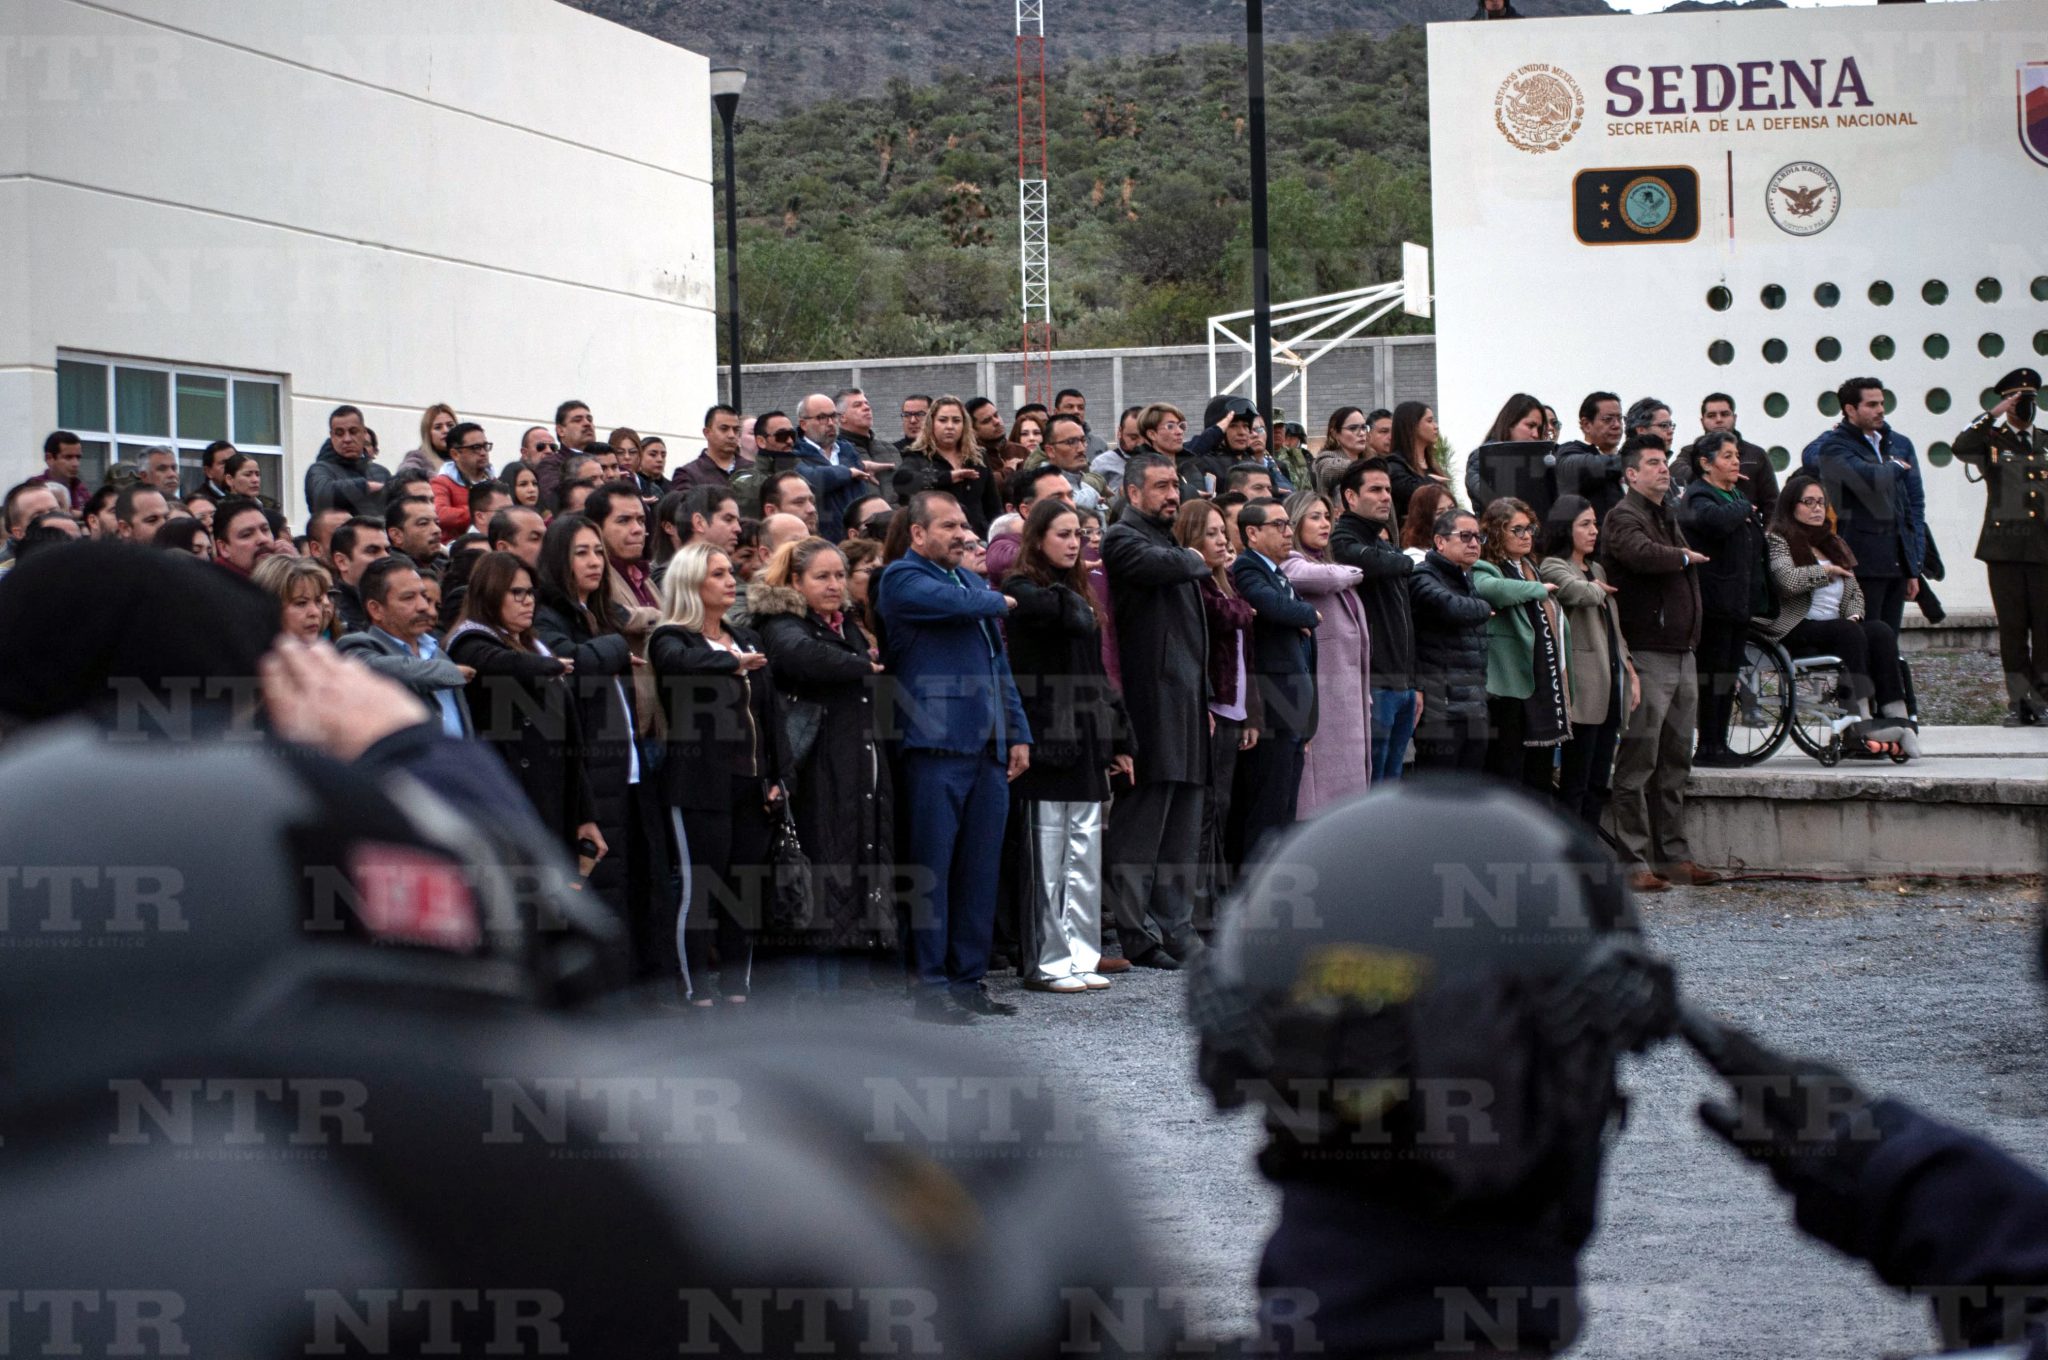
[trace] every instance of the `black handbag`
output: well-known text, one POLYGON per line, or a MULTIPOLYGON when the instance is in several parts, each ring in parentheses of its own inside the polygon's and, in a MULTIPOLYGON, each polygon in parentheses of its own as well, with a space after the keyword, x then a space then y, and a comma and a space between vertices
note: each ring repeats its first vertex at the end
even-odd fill
POLYGON ((780 819, 772 834, 770 861, 773 877, 772 893, 768 909, 768 927, 772 933, 796 932, 810 928, 813 908, 813 887, 812 866, 802 846, 786 798, 781 803, 780 819))

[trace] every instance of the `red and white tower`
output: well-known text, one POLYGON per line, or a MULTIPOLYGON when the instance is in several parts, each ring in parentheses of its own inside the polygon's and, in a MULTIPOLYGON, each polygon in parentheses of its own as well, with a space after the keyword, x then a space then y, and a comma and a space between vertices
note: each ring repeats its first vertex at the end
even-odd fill
POLYGON ((1026 401, 1051 404, 1053 391, 1051 371, 1050 265, 1045 90, 1044 0, 1015 0, 1021 304, 1021 347, 1026 401))

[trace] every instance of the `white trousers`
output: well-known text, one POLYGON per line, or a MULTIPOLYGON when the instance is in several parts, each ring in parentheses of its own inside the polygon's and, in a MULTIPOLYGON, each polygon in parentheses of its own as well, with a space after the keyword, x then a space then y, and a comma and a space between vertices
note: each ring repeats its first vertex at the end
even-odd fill
POLYGON ((1099 802, 1058 802, 1026 801, 1030 899, 1025 905, 1026 955, 1034 960, 1031 976, 1041 982, 1094 971, 1101 960, 1103 804, 1099 802))

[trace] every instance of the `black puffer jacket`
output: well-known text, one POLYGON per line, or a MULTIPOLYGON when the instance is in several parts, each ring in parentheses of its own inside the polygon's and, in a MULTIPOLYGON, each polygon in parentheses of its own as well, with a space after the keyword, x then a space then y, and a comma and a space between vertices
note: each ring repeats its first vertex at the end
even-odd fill
POLYGON ((1359 569, 1365 574, 1356 589, 1365 611, 1371 646, 1371 678, 1373 689, 1398 690, 1412 688, 1415 665, 1415 632, 1408 586, 1415 563, 1393 541, 1386 525, 1346 511, 1338 517, 1332 530, 1328 552, 1334 562, 1359 569))
POLYGON ((1676 517, 1688 544, 1709 558, 1697 571, 1703 617, 1740 623, 1769 610, 1769 602, 1761 587, 1766 566, 1763 524, 1754 505, 1740 489, 1725 495, 1701 478, 1688 484, 1676 517))
MULTIPOLYGON (((555 656, 574 661, 575 671, 565 682, 574 700, 583 735, 582 754, 595 819, 611 850, 593 869, 588 884, 617 910, 626 911, 629 751, 633 733, 631 660, 630 645, 622 633, 597 633, 584 612, 573 607, 567 598, 543 584, 535 617, 535 633, 555 656)), ((642 779, 652 788, 656 772, 643 766, 642 779)))
POLYGON ((1470 574, 1432 549, 1408 580, 1415 631, 1415 683, 1425 696, 1417 735, 1432 737, 1460 734, 1486 721, 1486 668, 1487 624, 1493 608, 1475 594, 1470 574))

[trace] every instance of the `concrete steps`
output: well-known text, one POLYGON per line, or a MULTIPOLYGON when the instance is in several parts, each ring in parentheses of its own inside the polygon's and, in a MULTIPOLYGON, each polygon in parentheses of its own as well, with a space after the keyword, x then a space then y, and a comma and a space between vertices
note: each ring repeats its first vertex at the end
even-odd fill
POLYGON ((2041 873, 2048 864, 2048 728, 1929 727, 1920 734, 1921 758, 1908 764, 1849 762, 1826 768, 1788 742, 1772 760, 1742 770, 1695 770, 1686 793, 1687 835, 1698 863, 1737 871, 1807 873, 1831 876, 2004 876, 2041 873))

